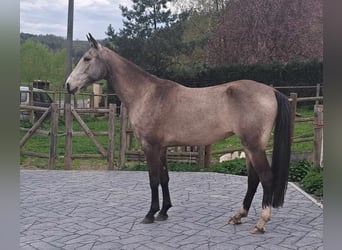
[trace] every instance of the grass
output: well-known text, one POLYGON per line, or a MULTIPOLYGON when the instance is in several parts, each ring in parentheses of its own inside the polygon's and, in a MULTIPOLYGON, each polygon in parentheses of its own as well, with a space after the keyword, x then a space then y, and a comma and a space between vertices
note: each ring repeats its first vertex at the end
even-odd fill
MULTIPOLYGON (((300 123, 296 123, 295 126, 294 134, 294 138, 304 138, 313 137, 314 133, 312 122, 302 122, 300 123)), ((294 143, 291 148, 292 152, 311 152, 313 149, 313 141, 309 142, 294 143)), ((298 109, 297 112, 300 116, 302 118, 309 118, 314 116, 314 113, 313 108, 307 107, 303 107, 305 108, 298 109)))
MULTIPOLYGON (((299 123, 295 124, 294 138, 305 138, 312 137, 314 132, 312 122, 303 122, 299 123)), ((234 136, 228 138, 218 142, 211 146, 213 151, 228 148, 235 148, 240 147, 242 146, 238 137, 234 135, 234 136)), ((311 152, 313 149, 313 142, 309 141, 311 142, 307 142, 293 143, 291 149, 292 152, 311 152)), ((313 112, 313 108, 308 107, 304 107, 297 110, 297 115, 299 115, 301 119, 302 118, 308 118, 313 117, 314 113, 313 112)), ((271 147, 268 148, 271 149, 271 147)))
MULTIPOLYGON (((72 152, 75 154, 99 154, 100 152, 88 136, 73 136, 72 152)), ((49 153, 50 139, 48 136, 33 135, 24 146, 21 150, 42 153, 49 153)), ((104 132, 108 131, 108 119, 100 119, 96 117, 83 116, 84 121, 92 132, 104 132)), ((73 168, 77 169, 83 167, 94 169, 98 166, 106 165, 107 163, 106 159, 75 159, 73 162, 73 168)), ((29 164, 39 168, 47 168, 48 159, 33 158, 29 156, 20 156, 20 164, 25 166, 29 164)), ((64 156, 64 140, 63 136, 65 127, 64 120, 59 119, 58 134, 60 135, 57 139, 57 156, 64 156)), ((96 136, 97 139, 105 149, 108 149, 108 136, 96 136)), ((73 127, 73 132, 83 131, 82 127, 74 120, 73 127)), ((56 162, 56 168, 61 170, 64 166, 64 160, 59 158, 56 162)), ((40 129, 48 131, 50 128, 49 119, 42 124, 40 129)), ((119 126, 116 126, 116 145, 119 145, 119 126)), ((22 122, 20 126, 29 128, 33 125, 28 122, 22 122)), ((24 136, 25 132, 20 132, 20 136, 24 136)), ((116 150, 116 159, 118 156, 118 150, 116 150)), ((119 121, 117 121, 117 125, 119 125, 119 121)))
MULTIPOLYGON (((27 151, 43 153, 49 154, 50 137, 45 136, 33 135, 24 146, 22 150, 27 151)), ((72 149, 74 154, 98 154, 99 151, 89 137, 85 136, 80 137, 73 137, 73 142, 72 149)), ((73 162, 73 169, 87 168, 91 169, 102 168, 107 165, 106 159, 75 159, 73 162)), ((96 117, 82 116, 85 122, 92 132, 101 132, 108 131, 108 120, 96 117)), ((294 137, 298 138, 313 137, 313 129, 311 121, 306 123, 296 123, 295 128, 294 137)), ((241 144, 239 140, 235 135, 229 138, 218 142, 212 145, 212 151, 230 148, 241 147, 241 144)), ((42 159, 25 156, 20 156, 20 162, 21 166, 31 166, 46 169, 48 164, 48 159, 42 159)), ((64 140, 63 136, 64 132, 64 120, 60 119, 58 128, 57 151, 58 156, 64 156, 64 140)), ((311 152, 313 149, 313 142, 305 142, 301 143, 296 143, 292 145, 292 152, 311 152)), ((115 159, 118 159, 119 137, 120 133, 119 128, 119 121, 117 120, 115 143, 115 159)), ((313 117, 313 108, 302 108, 297 111, 301 117, 313 117)), ((106 150, 108 147, 108 136, 97 136, 97 138, 106 150)), ((57 169, 63 169, 64 163, 62 157, 56 161, 57 169)), ((41 129, 49 131, 50 127, 49 119, 42 124, 41 129)), ((74 120, 73 127, 73 131, 83 131, 80 125, 74 120)), ((21 122, 21 127, 29 128, 33 126, 28 122, 21 122)), ((218 160, 219 155, 215 155, 213 160, 218 160)), ((21 137, 25 135, 25 132, 20 132, 21 137)))

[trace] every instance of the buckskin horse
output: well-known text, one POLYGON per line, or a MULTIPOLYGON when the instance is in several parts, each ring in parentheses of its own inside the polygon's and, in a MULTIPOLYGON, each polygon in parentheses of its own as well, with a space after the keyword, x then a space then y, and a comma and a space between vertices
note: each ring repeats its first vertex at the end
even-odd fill
POLYGON ((234 224, 241 224, 241 218, 247 215, 260 181, 263 189, 261 217, 250 233, 265 233, 265 224, 271 219, 271 207, 279 207, 283 205, 287 186, 290 156, 290 106, 288 98, 273 88, 264 84, 249 80, 240 80, 210 87, 196 88, 189 88, 172 81, 161 79, 146 72, 139 67, 96 41, 89 33, 87 37, 91 47, 83 56, 66 81, 66 89, 71 94, 75 94, 98 80, 104 79, 112 86, 116 93, 127 109, 128 114, 135 136, 141 143, 149 169, 149 180, 152 198, 150 208, 142 223, 152 223, 156 220, 161 221, 168 219, 167 211, 172 206, 170 197, 166 150, 167 146, 196 145, 209 145, 235 134, 240 139, 245 151, 248 176, 248 187, 242 206, 227 223, 234 224), (271 168, 267 160, 265 150, 274 128, 274 141, 271 168), (160 184, 163 197, 162 206, 160 210, 158 188, 160 184))

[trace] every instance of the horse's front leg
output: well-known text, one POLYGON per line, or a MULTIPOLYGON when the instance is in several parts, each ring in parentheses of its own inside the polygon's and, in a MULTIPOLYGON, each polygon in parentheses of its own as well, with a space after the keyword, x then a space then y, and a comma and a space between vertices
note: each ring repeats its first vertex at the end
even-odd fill
POLYGON ((151 193, 151 204, 149 212, 147 214, 143 220, 142 223, 146 224, 149 223, 153 223, 155 219, 154 217, 155 213, 159 211, 160 207, 159 206, 159 195, 158 190, 160 182, 160 168, 161 164, 160 155, 160 147, 158 146, 147 144, 143 145, 143 151, 144 151, 148 167, 149 167, 149 177, 151 193))
POLYGON ((163 198, 163 203, 162 208, 156 218, 156 220, 161 221, 165 221, 168 217, 167 212, 170 207, 172 207, 169 190, 169 178, 167 164, 166 151, 166 147, 162 149, 160 159, 161 159, 160 178, 160 183, 162 188, 163 198))

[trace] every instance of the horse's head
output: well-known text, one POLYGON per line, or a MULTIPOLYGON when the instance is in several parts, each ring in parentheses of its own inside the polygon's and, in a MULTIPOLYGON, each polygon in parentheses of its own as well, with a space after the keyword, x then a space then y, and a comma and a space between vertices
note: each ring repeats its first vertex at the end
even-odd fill
POLYGON ((90 33, 87 36, 87 38, 91 46, 91 47, 83 56, 80 60, 77 65, 71 73, 66 81, 66 88, 69 93, 73 94, 78 93, 81 89, 85 89, 85 88, 99 80, 104 79, 107 73, 106 64, 101 56, 101 52, 105 48, 95 40, 90 33))

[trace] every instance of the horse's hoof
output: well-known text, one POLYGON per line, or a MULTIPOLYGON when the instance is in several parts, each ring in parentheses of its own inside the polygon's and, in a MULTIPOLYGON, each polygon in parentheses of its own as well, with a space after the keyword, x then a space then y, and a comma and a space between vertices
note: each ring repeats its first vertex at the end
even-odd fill
POLYGON ((155 219, 153 218, 155 217, 148 217, 146 216, 142 221, 141 223, 144 224, 149 224, 153 223, 155 219))
POLYGON ((229 221, 228 222, 228 223, 233 225, 237 225, 243 223, 240 221, 242 220, 235 217, 231 217, 229 221))
POLYGON ((253 234, 264 234, 265 232, 265 228, 264 227, 262 228, 254 227, 251 231, 250 229, 250 233, 253 234))
POLYGON ((168 219, 168 215, 166 214, 161 214, 159 213, 155 219, 157 221, 164 221, 168 219))

